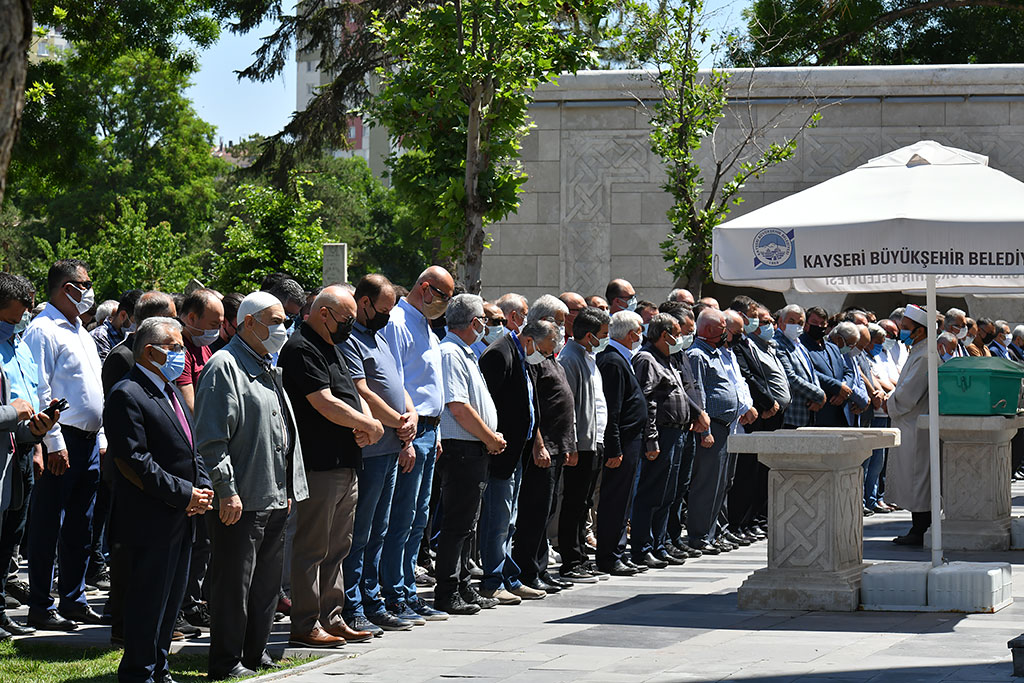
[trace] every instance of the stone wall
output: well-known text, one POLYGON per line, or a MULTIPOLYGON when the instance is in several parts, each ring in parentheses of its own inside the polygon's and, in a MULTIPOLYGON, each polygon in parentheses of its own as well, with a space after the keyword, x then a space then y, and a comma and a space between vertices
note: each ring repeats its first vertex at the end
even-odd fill
MULTIPOLYGON (((558 84, 540 88, 530 112, 536 126, 524 141, 523 162, 529 177, 518 214, 491 228, 492 246, 485 254, 483 268, 484 296, 516 290, 531 299, 541 293, 573 290, 585 294, 600 293, 611 276, 629 278, 641 296, 660 301, 674 284, 658 249, 669 228, 665 214, 672 200, 661 188, 665 172, 648 145, 649 125, 643 106, 658 96, 644 71, 605 71, 563 77, 558 84)), ((716 133, 715 143, 721 150, 750 127, 770 123, 775 137, 796 129, 808 113, 812 97, 823 117, 819 125, 800 134, 796 156, 745 187, 743 204, 733 210, 734 217, 844 172, 876 156, 925 138, 988 155, 992 166, 1024 180, 1024 66, 959 65, 914 67, 840 67, 739 70, 732 75, 729 112, 716 133)))

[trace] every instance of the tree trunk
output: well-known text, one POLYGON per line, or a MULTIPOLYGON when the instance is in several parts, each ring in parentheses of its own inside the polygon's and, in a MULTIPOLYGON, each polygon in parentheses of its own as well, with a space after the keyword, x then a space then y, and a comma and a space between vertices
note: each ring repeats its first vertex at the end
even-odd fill
POLYGON ((24 92, 27 67, 27 56, 31 41, 33 25, 30 0, 0 0, 0 204, 2 202, 6 185, 6 175, 11 158, 12 149, 17 136, 24 100, 24 92))
POLYGON ((690 291, 696 300, 700 299, 702 295, 702 288, 706 278, 706 274, 702 265, 698 265, 690 273, 686 275, 686 289, 690 291))
POLYGON ((479 294, 481 290, 481 270, 484 245, 483 214, 480 200, 477 195, 478 177, 481 171, 480 156, 480 132, 482 111, 483 85, 477 82, 472 89, 467 130, 466 162, 465 169, 465 219, 464 252, 462 260, 464 285, 469 293, 479 294))

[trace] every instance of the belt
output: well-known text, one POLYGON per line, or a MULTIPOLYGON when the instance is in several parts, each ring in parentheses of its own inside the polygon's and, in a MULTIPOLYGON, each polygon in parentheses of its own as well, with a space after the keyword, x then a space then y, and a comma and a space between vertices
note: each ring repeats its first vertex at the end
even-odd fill
POLYGON ((61 428, 62 432, 68 433, 82 439, 89 440, 93 440, 98 436, 98 431, 89 432, 73 426, 61 424, 61 428))
POLYGON ((710 417, 710 421, 726 427, 731 427, 731 423, 715 417, 710 417))
POLYGON ((658 426, 669 428, 674 428, 684 430, 689 430, 691 423, 685 423, 669 422, 658 426))
POLYGON ((440 423, 440 416, 418 416, 418 422, 419 424, 431 427, 437 427, 440 423))

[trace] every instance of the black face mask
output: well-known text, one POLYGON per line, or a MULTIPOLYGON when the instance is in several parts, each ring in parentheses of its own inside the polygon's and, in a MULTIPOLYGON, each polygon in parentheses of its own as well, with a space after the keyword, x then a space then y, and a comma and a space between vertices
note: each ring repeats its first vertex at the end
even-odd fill
POLYGON ((349 320, 344 323, 337 321, 332 311, 328 309, 331 316, 337 324, 336 330, 330 333, 332 343, 336 345, 343 343, 348 339, 351 333, 353 325, 353 321, 349 320))
POLYGON ((819 341, 823 339, 825 335, 826 329, 824 326, 808 325, 807 330, 807 334, 812 340, 819 341))
POLYGON ((373 318, 367 318, 366 327, 372 331, 376 332, 384 328, 389 323, 390 314, 378 312, 371 300, 370 305, 374 313, 373 318))
POLYGON ((982 333, 981 340, 984 345, 988 345, 990 343, 994 340, 996 335, 987 333, 982 333))

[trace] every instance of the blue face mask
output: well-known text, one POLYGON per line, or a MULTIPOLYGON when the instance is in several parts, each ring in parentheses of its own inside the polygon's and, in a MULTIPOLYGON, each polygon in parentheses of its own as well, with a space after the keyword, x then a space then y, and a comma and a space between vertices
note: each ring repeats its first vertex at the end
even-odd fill
POLYGON ((899 333, 899 341, 909 346, 913 345, 913 341, 911 339, 911 332, 905 329, 901 329, 899 333))
POLYGON ((26 310, 22 317, 21 321, 14 327, 15 334, 19 334, 23 332, 28 326, 32 320, 32 316, 30 311, 26 310))
POLYGON ((770 324, 759 325, 759 330, 758 335, 765 341, 772 341, 774 337, 775 331, 775 327, 770 324))
POLYGON ((880 343, 878 343, 873 345, 873 349, 872 351, 873 355, 876 355, 880 353, 884 350, 884 345, 880 343))
POLYGON ((951 355, 951 354, 943 352, 940 356, 943 362, 949 361, 952 356, 951 355))
POLYGON ((756 319, 750 319, 744 326, 743 330, 744 334, 748 335, 752 335, 759 327, 759 321, 756 319))
POLYGON ((157 366, 166 381, 173 382, 181 375, 185 366, 186 356, 185 351, 168 351, 159 347, 165 354, 165 361, 161 364, 157 366))

